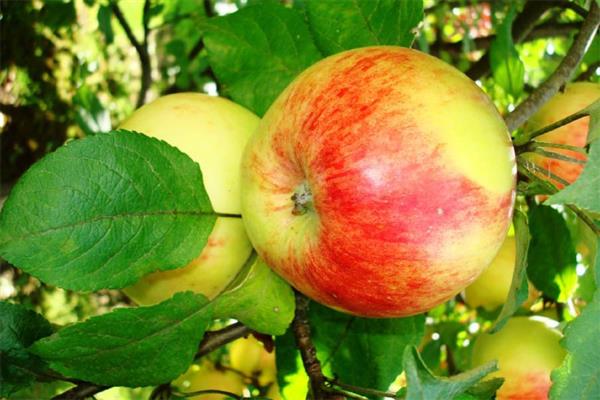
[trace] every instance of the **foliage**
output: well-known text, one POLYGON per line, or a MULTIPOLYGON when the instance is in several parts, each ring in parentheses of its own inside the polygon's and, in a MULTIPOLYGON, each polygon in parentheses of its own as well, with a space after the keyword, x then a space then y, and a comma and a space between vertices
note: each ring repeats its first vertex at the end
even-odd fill
MULTIPOLYGON (((508 2, 420 0, 338 1, 300 0, 143 0, 0 1, 1 28, 4 39, 0 61, 0 107, 2 196, 12 187, 0 214, 0 372, 0 396, 19 398, 53 396, 75 382, 95 388, 100 385, 158 387, 153 396, 190 366, 199 348, 213 337, 205 332, 230 326, 231 318, 242 322, 276 352, 279 388, 286 399, 304 398, 308 385, 295 326, 291 326, 295 309, 293 289, 256 258, 252 258, 224 293, 212 300, 190 293, 180 293, 158 305, 136 308, 117 290, 153 271, 180 268, 200 253, 217 218, 206 193, 198 165, 176 148, 138 133, 110 131, 133 110, 135 103, 182 90, 220 94, 262 115, 291 80, 319 59, 349 49, 376 44, 417 47, 461 69, 485 90, 505 116, 538 89, 567 54, 587 12, 584 2, 508 2)), ((312 303, 308 312, 309 328, 329 389, 368 397, 489 399, 502 382, 484 379, 494 366, 469 370, 470 344, 480 331, 499 330, 511 315, 568 309, 555 314, 568 320, 562 344, 570 353, 553 375, 552 399, 591 398, 598 392, 600 348, 594 333, 600 325, 597 238, 600 231, 598 104, 586 109, 591 116, 587 164, 578 181, 560 191, 520 166, 514 224, 517 237, 517 259, 512 284, 505 306, 492 312, 467 308, 458 297, 422 315, 402 319, 374 320, 352 317, 312 303), (527 296, 527 276, 543 295, 530 309, 522 306, 527 296)), ((598 82, 599 40, 596 36, 573 77, 598 82)), ((248 375, 243 379, 253 396, 266 395, 269 386, 248 375)), ((227 346, 204 356, 219 365, 227 365, 227 346)), ((147 398, 149 390, 119 392, 118 397, 147 398)), ((518 154, 529 144, 516 141, 518 154)))

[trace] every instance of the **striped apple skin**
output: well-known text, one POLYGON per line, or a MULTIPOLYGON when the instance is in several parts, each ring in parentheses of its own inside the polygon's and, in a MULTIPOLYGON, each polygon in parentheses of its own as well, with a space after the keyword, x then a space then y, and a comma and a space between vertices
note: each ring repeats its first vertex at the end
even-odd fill
POLYGON ((515 193, 515 157, 508 132, 496 109, 484 93, 463 74, 439 60, 414 50, 387 46, 378 46, 347 51, 322 60, 301 74, 280 96, 268 111, 247 146, 242 161, 242 215, 249 237, 257 251, 273 269, 300 291, 322 304, 356 315, 371 317, 398 317, 421 313, 449 299, 473 281, 493 259, 504 239, 510 223, 515 193), (306 214, 296 215, 292 197, 299 187, 309 187, 313 201, 306 214))

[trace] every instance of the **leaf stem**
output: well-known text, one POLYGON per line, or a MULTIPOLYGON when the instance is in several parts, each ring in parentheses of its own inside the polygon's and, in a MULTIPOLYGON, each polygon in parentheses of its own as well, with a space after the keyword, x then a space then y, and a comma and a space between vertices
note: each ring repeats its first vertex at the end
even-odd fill
POLYGON ((566 117, 551 124, 531 133, 527 135, 524 135, 515 141, 515 146, 521 146, 528 143, 533 139, 545 133, 546 133, 589 115, 589 112, 585 110, 582 110, 566 117))
POLYGON ((533 152, 542 155, 548 158, 555 159, 572 163, 576 164, 583 165, 587 162, 586 161, 555 152, 543 150, 542 148, 538 148, 533 152))
POLYGON ((348 384, 341 382, 336 379, 326 378, 326 382, 330 385, 339 387, 343 389, 346 389, 352 392, 367 395, 365 396, 382 397, 397 398, 396 394, 392 392, 382 391, 374 389, 361 387, 348 384))
POLYGON ((586 148, 565 144, 552 143, 546 142, 542 142, 536 141, 531 143, 530 143, 528 147, 534 150, 539 147, 544 147, 553 148, 564 149, 583 154, 587 154, 586 148))

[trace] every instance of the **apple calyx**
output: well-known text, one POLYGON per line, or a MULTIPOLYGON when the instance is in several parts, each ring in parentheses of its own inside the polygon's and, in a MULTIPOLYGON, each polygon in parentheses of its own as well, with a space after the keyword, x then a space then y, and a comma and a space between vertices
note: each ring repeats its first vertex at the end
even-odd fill
POLYGON ((294 193, 291 197, 291 199, 294 203, 294 206, 292 210, 292 215, 304 215, 308 211, 312 209, 313 200, 312 193, 306 181, 304 181, 295 189, 294 193))

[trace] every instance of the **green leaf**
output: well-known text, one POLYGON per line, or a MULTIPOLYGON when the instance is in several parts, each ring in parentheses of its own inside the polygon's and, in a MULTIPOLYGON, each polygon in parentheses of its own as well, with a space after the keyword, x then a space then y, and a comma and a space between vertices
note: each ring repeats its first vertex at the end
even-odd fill
POLYGON ((33 383, 36 377, 36 373, 45 370, 45 365, 38 357, 31 354, 27 351, 28 347, 37 340, 52 334, 52 329, 49 322, 40 315, 21 306, 0 300, 0 397, 9 397, 12 393, 33 383))
POLYGON ((94 92, 84 85, 78 89, 77 92, 73 98, 73 104, 76 110, 75 120, 84 133, 89 136, 101 133, 105 133, 111 131, 111 124, 110 115, 107 109, 101 104, 99 99, 94 92))
POLYGON ((215 299, 215 318, 235 318, 256 331, 273 335, 283 335, 294 317, 295 303, 293 290, 286 282, 271 270, 263 260, 253 255, 248 263, 249 267, 245 273, 232 284, 230 289, 215 299))
POLYGON ((73 141, 45 157, 26 172, 14 187, 0 214, 0 255, 14 265, 50 284, 74 290, 90 291, 105 288, 123 288, 135 282, 146 273, 183 267, 201 252, 216 220, 203 185, 199 166, 186 155, 164 142, 135 132, 117 131, 73 141))
POLYGON ((423 315, 406 318, 388 319, 378 319, 360 318, 338 312, 313 302, 310 307, 309 316, 314 341, 324 368, 330 369, 334 376, 338 377, 340 381, 348 384, 382 390, 386 390, 389 386, 402 371, 403 349, 408 345, 419 345, 424 334, 425 320, 423 315))
POLYGON ((576 288, 577 283, 576 264, 576 253, 570 232, 562 215, 553 208, 546 206, 538 206, 529 209, 529 224, 532 237, 529 249, 527 274, 532 283, 547 296, 557 301, 565 303, 570 299, 576 288))
POLYGON ((210 64, 222 87, 223 92, 237 102, 259 115, 263 115, 270 105, 296 75, 321 58, 320 54, 312 40, 308 27, 296 11, 271 3, 248 6, 233 14, 210 20, 204 39, 210 64))
POLYGON ((516 263, 507 299, 502 308, 490 332, 494 333, 500 330, 508 320, 526 300, 528 296, 527 270, 528 266, 528 255, 531 238, 526 214, 516 209, 513 218, 513 224, 515 229, 516 245, 516 263))
MULTIPOLYGON (((421 358, 415 346, 407 346, 404 351, 404 367, 407 381, 406 400, 443 400, 452 399, 462 394, 467 392, 483 378, 490 373, 497 370, 496 362, 492 362, 463 373, 447 378, 433 375, 421 358)), ((498 379, 494 384, 498 384, 498 379)))
POLYGON ((419 0, 340 0, 334 1, 306 0, 306 8, 308 21, 318 47, 326 56, 354 48, 376 45, 393 45, 410 47, 415 37, 414 30, 423 18, 423 2, 419 0))
POLYGON ((99 31, 103 34, 105 39, 106 45, 112 44, 114 39, 114 32, 112 28, 112 11, 110 6, 105 5, 101 5, 98 10, 97 17, 99 31))
POLYGON ((559 192, 551 196, 544 204, 572 204, 583 209, 596 213, 600 213, 600 179, 600 140, 595 140, 590 146, 588 159, 584 168, 581 174, 576 181, 559 192))
MULTIPOLYGON (((579 316, 568 324, 564 331, 564 336, 561 343, 568 353, 560 367, 554 370, 551 376, 553 383, 550 393, 550 399, 556 400, 569 399, 591 400, 597 399, 600 392, 600 347, 598 343, 598 328, 600 324, 600 290, 597 289, 592 302, 587 305, 579 316)), ((600 257, 597 257, 595 266, 597 287, 600 287, 600 257)))
POLYGON ((155 306, 117 309, 112 312, 64 328, 53 335, 38 341, 30 349, 50 364, 51 368, 67 376, 101 385, 134 387, 156 385, 168 382, 182 374, 193 361, 200 341, 212 317, 212 306, 203 295, 183 292, 155 306))
POLYGON ((44 2, 40 14, 41 22, 47 26, 52 30, 55 31, 63 27, 68 27, 76 22, 76 18, 75 1, 68 1, 56 0, 54 1, 48 1, 44 2))
POLYGON ((588 144, 600 138, 600 98, 594 102, 586 107, 583 111, 588 112, 590 120, 589 121, 587 141, 588 144))
POLYGON ((516 9, 516 3, 511 3, 509 11, 504 20, 497 29, 497 34, 491 44, 490 51, 490 63, 492 72, 495 82, 503 88, 509 94, 517 98, 522 94, 524 86, 525 69, 517 51, 516 51, 512 36, 512 24, 515 17, 516 9))

